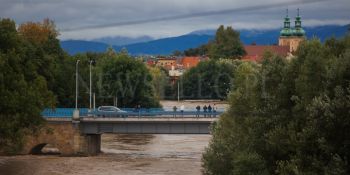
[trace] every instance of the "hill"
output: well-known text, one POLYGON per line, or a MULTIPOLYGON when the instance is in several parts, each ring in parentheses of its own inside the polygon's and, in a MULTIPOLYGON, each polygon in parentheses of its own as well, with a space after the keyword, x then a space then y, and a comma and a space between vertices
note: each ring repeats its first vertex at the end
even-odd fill
MULTIPOLYGON (((215 30, 210 29, 206 30, 195 31, 188 34, 176 37, 172 37, 155 40, 151 41, 132 44, 121 46, 112 46, 117 51, 124 47, 128 50, 130 54, 135 55, 167 55, 172 53, 173 51, 178 50, 182 51, 191 48, 197 47, 203 44, 205 44, 215 36, 215 30)), ((271 30, 240 30, 241 41, 247 45, 254 43, 261 45, 270 45, 278 43, 278 40, 280 29, 275 29, 271 30)), ((100 42, 89 41, 73 40, 63 41, 61 42, 62 48, 68 52, 69 54, 73 54, 90 51, 93 52, 104 52, 109 45, 110 44, 102 43, 103 39, 100 40, 100 42)), ((331 25, 326 26, 310 27, 304 27, 307 34, 307 38, 318 37, 323 41, 328 38, 333 36, 338 38, 345 35, 348 30, 349 25, 343 26, 331 25)))
POLYGON ((67 52, 72 55, 79 53, 88 52, 88 51, 93 52, 105 52, 109 45, 104 43, 90 41, 76 40, 68 40, 66 41, 61 41, 61 47, 67 52))

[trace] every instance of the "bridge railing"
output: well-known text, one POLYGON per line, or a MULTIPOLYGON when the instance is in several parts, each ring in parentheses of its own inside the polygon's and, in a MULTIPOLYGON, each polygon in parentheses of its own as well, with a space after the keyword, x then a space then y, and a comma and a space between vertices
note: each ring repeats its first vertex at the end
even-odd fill
POLYGON ((206 111, 208 112, 200 111, 182 111, 184 112, 178 111, 137 111, 119 112, 115 112, 111 113, 105 112, 100 112, 96 111, 90 113, 89 112, 90 116, 99 117, 217 117, 223 113, 222 111, 210 111, 212 112, 206 111))
MULTIPOLYGON (((138 110, 136 110, 132 108, 123 108, 124 112, 113 112, 113 113, 93 111, 91 112, 88 111, 88 108, 79 108, 80 116, 83 117, 91 116, 96 117, 160 117, 158 116, 165 117, 216 117, 223 113, 223 111, 210 111, 212 112, 206 111, 208 112, 200 111, 166 111, 161 108, 153 108, 147 109, 143 108, 138 110)), ((41 113, 43 117, 48 118, 71 118, 73 114, 74 108, 58 108, 54 109, 46 109, 41 113)))
MULTIPOLYGON (((67 117, 72 117, 74 109, 75 108, 57 108, 53 109, 49 108, 46 108, 41 114, 42 116, 47 117, 61 117, 63 118, 67 117)), ((88 108, 79 108, 80 117, 81 116, 87 116, 88 112, 88 108)))

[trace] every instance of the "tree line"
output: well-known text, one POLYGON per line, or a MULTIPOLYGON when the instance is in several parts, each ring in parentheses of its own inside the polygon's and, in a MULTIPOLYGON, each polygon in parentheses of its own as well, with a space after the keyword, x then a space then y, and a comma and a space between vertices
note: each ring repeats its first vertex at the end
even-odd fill
POLYGON ((235 69, 232 89, 229 95, 229 101, 230 107, 226 113, 222 115, 212 128, 213 137, 202 158, 204 171, 205 174, 280 174, 284 175, 313 174, 350 174, 349 160, 350 156, 350 54, 350 35, 340 39, 332 38, 323 43, 316 39, 312 39, 304 42, 300 45, 295 58, 288 60, 279 57, 271 53, 266 53, 261 64, 246 62, 242 63, 235 69))

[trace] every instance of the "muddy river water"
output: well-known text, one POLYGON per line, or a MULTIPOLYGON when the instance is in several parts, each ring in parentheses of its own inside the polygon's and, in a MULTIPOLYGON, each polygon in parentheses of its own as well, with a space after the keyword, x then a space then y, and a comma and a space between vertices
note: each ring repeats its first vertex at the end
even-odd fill
POLYGON ((91 157, 62 157, 58 155, 28 155, 22 156, 0 157, 0 175, 65 175, 69 174, 76 175, 83 175, 87 174, 96 175, 164 175, 172 174, 177 175, 196 175, 201 174, 201 155, 208 144, 211 136, 209 135, 130 135, 102 134, 102 149, 103 153, 97 156, 91 157))

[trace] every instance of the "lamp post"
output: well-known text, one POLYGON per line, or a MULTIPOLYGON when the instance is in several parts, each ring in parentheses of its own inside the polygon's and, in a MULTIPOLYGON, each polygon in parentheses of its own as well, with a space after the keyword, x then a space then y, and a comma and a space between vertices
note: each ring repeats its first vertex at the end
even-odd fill
POLYGON ((92 66, 93 60, 90 60, 89 64, 90 74, 90 81, 89 96, 89 109, 91 113, 92 105, 92 66))
POLYGON ((78 70, 78 65, 80 61, 81 60, 77 60, 76 63, 76 78, 75 76, 76 80, 76 92, 75 107, 76 111, 78 108, 78 88, 79 90, 78 83, 78 77, 79 79, 78 75, 79 77, 78 70))
POLYGON ((79 120, 79 116, 78 103, 78 79, 79 78, 78 75, 79 77, 78 72, 78 65, 80 61, 81 60, 77 60, 76 63, 76 93, 75 106, 75 110, 73 112, 73 121, 77 121, 79 120))

